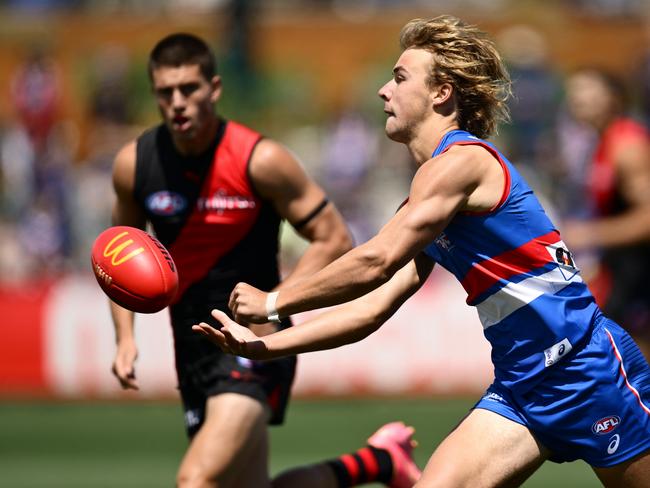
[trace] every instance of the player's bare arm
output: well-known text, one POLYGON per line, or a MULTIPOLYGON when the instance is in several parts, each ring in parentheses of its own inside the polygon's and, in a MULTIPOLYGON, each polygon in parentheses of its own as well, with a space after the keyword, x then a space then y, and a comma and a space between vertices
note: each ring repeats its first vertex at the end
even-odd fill
POLYGON ((253 154, 250 165, 251 178, 256 189, 265 198, 272 201, 279 215, 290 223, 302 237, 306 239, 310 244, 290 274, 284 280, 281 287, 290 286, 302 277, 312 274, 350 249, 352 245, 351 237, 342 217, 334 205, 327 201, 324 191, 309 177, 296 157, 282 145, 272 140, 264 139, 258 145, 253 154))
MULTIPOLYGON (((414 177, 408 201, 374 238, 347 253, 314 275, 300 282, 300 286, 283 289, 277 299, 276 308, 284 316, 346 302, 364 295, 386 282, 440 233, 458 211, 487 211, 498 203, 503 193, 505 179, 501 165, 484 149, 472 146, 453 147, 445 153, 424 163, 414 177)), ((236 318, 254 322, 266 320, 266 295, 248 286, 242 287, 238 285, 232 293, 229 305, 236 318)))
MULTIPOLYGON (((112 213, 112 225, 126 225, 145 229, 146 221, 141 209, 137 206, 133 196, 135 177, 136 145, 134 141, 124 146, 118 153, 115 159, 113 169, 113 183, 115 195, 115 200, 112 213)), ((136 380, 134 365, 138 354, 134 336, 134 313, 110 301, 111 314, 115 328, 117 350, 112 367, 112 371, 124 389, 138 389, 138 384, 136 380)))
POLYGON ((133 141, 121 148, 114 161, 112 178, 115 197, 112 213, 112 225, 126 225, 139 228, 144 229, 146 225, 146 220, 141 208, 137 205, 133 194, 135 182, 136 150, 136 143, 133 141))
POLYGON ((386 283, 364 296, 321 314, 314 318, 296 327, 292 327, 264 337, 258 337, 248 328, 240 325, 230 319, 224 312, 217 310, 213 311, 213 315, 224 327, 220 330, 215 329, 205 323, 195 325, 193 329, 202 334, 226 352, 256 359, 270 359, 287 355, 334 348, 361 340, 380 328, 397 310, 402 304, 420 288, 429 276, 434 264, 427 256, 420 254, 401 269, 386 283))
POLYGON ((563 234, 568 244, 575 250, 597 247, 605 248, 631 245, 650 240, 650 194, 648 190, 650 186, 650 144, 644 139, 639 138, 629 141, 622 141, 617 148, 615 161, 619 190, 629 207, 624 213, 584 222, 578 221, 573 221, 567 224, 566 230, 563 234))

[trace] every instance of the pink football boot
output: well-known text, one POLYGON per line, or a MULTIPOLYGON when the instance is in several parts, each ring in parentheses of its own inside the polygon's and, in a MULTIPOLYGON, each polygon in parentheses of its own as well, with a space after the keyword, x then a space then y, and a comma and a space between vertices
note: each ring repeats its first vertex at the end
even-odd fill
POLYGON ((414 432, 414 427, 406 426, 402 421, 387 423, 374 433, 368 440, 368 444, 373 447, 386 450, 390 455, 393 465, 393 474, 388 487, 395 488, 411 488, 417 481, 422 473, 415 463, 412 456, 413 448, 417 445, 416 441, 412 439, 414 432))

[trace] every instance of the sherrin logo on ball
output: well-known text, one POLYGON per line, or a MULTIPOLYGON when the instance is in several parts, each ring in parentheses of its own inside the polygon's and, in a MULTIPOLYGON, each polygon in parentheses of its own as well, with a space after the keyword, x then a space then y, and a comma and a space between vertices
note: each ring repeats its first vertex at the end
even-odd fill
POLYGON ((103 231, 94 242, 91 254, 91 261, 94 274, 101 289, 116 303, 132 311, 143 313, 154 313, 166 307, 173 301, 178 289, 178 274, 171 255, 165 247, 153 236, 138 228, 126 226, 114 226, 103 231))

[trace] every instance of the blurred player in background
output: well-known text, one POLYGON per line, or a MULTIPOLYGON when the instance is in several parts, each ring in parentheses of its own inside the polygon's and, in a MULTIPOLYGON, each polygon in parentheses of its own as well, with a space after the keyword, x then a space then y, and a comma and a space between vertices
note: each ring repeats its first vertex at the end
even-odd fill
MULTIPOLYGON (((278 236, 280 221, 284 218, 311 244, 282 285, 290 285, 318 270, 351 248, 351 239, 341 216, 288 149, 248 128, 218 116, 215 106, 223 91, 213 54, 203 40, 189 34, 173 34, 161 40, 151 52, 148 66, 151 84, 163 121, 123 147, 116 156, 113 173, 116 200, 112 224, 144 228, 150 223, 160 241, 168 248, 179 270, 179 293, 170 308, 178 382, 184 408, 186 429, 191 441, 177 474, 178 487, 269 487, 267 424, 282 424, 296 365, 295 356, 267 362, 252 361, 224 354, 190 330, 192 325, 205 317, 214 308, 226 308, 230 291, 242 279, 266 291, 279 287, 278 236)), ((376 433, 359 453, 286 473, 273 486, 335 486, 336 478, 350 474, 350 482, 379 480, 392 481, 394 486, 410 486, 419 472, 410 458, 413 429, 393 422, 376 433), (394 468, 393 460, 401 462, 399 470, 394 468)), ((124 389, 138 389, 134 366, 137 355, 133 313, 113 303, 111 307, 118 344, 112 370, 124 389)), ((289 319, 254 327, 257 335, 291 326, 289 319)))
POLYGON ((650 134, 645 126, 624 114, 626 98, 622 82, 605 72, 594 69, 582 69, 572 74, 566 81, 566 104, 569 112, 577 122, 592 128, 597 133, 598 139, 589 156, 586 171, 586 213, 591 219, 566 221, 563 234, 574 252, 600 250, 598 265, 588 281, 605 313, 626 328, 636 340, 646 357, 650 359, 650 287, 647 283, 650 272, 650 134))
POLYGON ((413 20, 401 30, 402 53, 393 70, 393 78, 379 90, 387 116, 386 131, 390 138, 406 145, 418 166, 407 201, 376 236, 294 286, 268 294, 242 282, 233 291, 229 305, 236 319, 262 322, 302 311, 344 304, 292 329, 258 338, 217 309, 212 315, 224 326, 220 331, 203 322, 193 328, 227 351, 260 359, 329 348, 360 340, 377 329, 422 285, 436 261, 455 275, 468 293, 467 303, 476 306, 491 348, 496 379, 476 406, 432 454, 417 487, 513 486, 521 484, 547 459, 559 462, 584 459, 607 487, 650 487, 650 368, 631 338, 599 310, 570 253, 528 185, 505 157, 485 139, 507 115, 505 102, 510 92, 510 79, 498 52, 484 33, 454 17, 444 16, 429 20, 413 20))

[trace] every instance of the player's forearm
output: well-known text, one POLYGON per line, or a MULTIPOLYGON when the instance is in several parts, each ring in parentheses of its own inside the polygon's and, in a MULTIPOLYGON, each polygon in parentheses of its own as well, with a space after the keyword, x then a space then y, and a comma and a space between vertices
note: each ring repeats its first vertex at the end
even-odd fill
POLYGON ((384 254, 369 244, 365 244, 352 250, 324 268, 317 273, 299 282, 294 286, 282 289, 276 302, 276 307, 282 317, 306 311, 335 305, 349 301, 364 295, 389 280, 384 254))
POLYGON ((299 281, 318 272, 333 261, 349 251, 352 247, 352 243, 351 239, 347 233, 339 233, 326 240, 321 240, 312 242, 305 251, 289 275, 285 277, 280 288, 286 288, 294 285, 299 281))
POLYGON ((615 216, 586 221, 568 221, 564 234, 567 244, 575 251, 596 248, 611 248, 627 246, 650 241, 650 209, 644 206, 629 211, 623 214, 615 216))
POLYGON ((134 313, 124 308, 109 300, 111 313, 115 330, 116 343, 119 344, 126 341, 135 341, 134 334, 134 313))
POLYGON ((366 295, 321 314, 303 324, 263 337, 265 353, 272 357, 334 348, 361 340, 379 328, 398 310, 401 305, 421 287, 431 272, 433 264, 430 260, 418 259, 410 262, 402 268, 386 283, 366 295))
POLYGON ((383 322, 379 317, 346 304, 342 308, 323 313, 307 322, 261 338, 265 346, 264 359, 270 359, 290 355, 321 350, 331 349, 362 340, 381 326, 383 322))
POLYGON ((601 247, 614 247, 637 244, 643 242, 650 241, 650 208, 645 206, 630 211, 618 216, 608 218, 600 219, 592 223, 592 244, 601 247))

